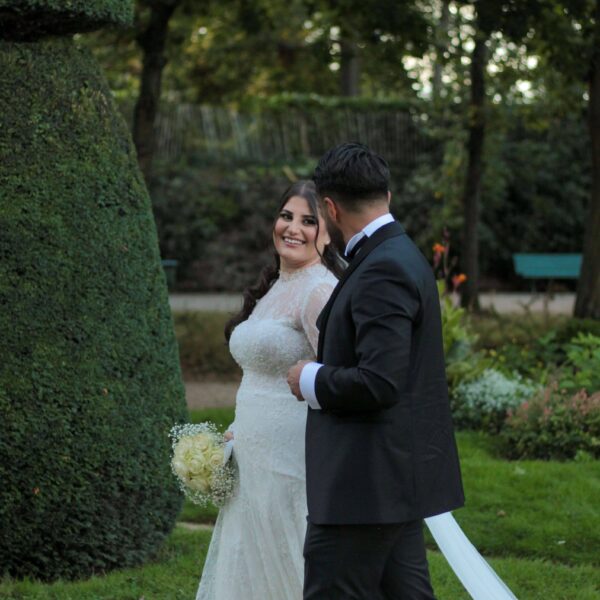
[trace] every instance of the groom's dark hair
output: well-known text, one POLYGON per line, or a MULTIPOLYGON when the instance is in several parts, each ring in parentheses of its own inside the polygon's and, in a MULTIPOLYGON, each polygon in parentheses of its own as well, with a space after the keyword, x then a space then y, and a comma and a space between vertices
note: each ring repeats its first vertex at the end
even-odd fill
POLYGON ((338 202, 348 210, 357 211, 365 204, 380 200, 386 200, 389 187, 390 172, 387 162, 365 145, 353 142, 347 142, 334 147, 327 151, 319 161, 313 175, 313 179, 318 195, 322 198, 327 196, 338 202))

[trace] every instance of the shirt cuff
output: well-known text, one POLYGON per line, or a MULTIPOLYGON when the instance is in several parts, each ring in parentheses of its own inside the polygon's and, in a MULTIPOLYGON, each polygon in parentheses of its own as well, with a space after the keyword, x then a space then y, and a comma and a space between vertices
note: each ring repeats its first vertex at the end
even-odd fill
POLYGON ((310 362, 305 365, 302 370, 299 383, 301 392, 303 397, 312 409, 319 410, 322 408, 317 400, 315 386, 317 371, 324 365, 314 362, 310 362))

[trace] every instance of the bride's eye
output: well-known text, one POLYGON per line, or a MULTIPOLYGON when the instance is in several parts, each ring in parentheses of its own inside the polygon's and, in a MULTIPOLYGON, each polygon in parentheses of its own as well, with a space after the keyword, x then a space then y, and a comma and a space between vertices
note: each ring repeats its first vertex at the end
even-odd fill
POLYGON ((303 223, 306 225, 316 225, 317 223, 316 219, 312 218, 306 218, 303 223))
POLYGON ((283 219, 286 220, 290 220, 292 219, 292 215, 291 214, 286 212, 282 212, 279 216, 283 219))

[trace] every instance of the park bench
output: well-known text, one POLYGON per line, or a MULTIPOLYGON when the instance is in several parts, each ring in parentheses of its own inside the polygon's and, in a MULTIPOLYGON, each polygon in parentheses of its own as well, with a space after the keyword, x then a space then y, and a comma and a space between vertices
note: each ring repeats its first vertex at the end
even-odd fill
POLYGON ((547 254, 519 253, 513 255, 513 260, 516 273, 527 279, 578 279, 581 270, 582 254, 547 254))
POLYGON ((544 311, 547 315, 549 302, 552 295, 552 282, 556 279, 578 279, 580 274, 582 258, 582 254, 548 254, 526 253, 513 254, 513 260, 515 272, 524 278, 532 280, 532 297, 528 303, 520 303, 526 311, 535 302, 537 294, 535 287, 535 280, 542 279, 549 280, 544 297, 544 311))

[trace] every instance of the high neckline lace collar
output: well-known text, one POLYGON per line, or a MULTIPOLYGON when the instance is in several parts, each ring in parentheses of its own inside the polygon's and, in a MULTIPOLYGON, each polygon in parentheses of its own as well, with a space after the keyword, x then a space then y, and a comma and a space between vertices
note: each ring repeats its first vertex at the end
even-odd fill
POLYGON ((325 272, 328 269, 320 262, 308 266, 286 271, 282 270, 279 271, 279 279, 282 281, 292 281, 303 277, 309 275, 313 276, 321 271, 325 272))

